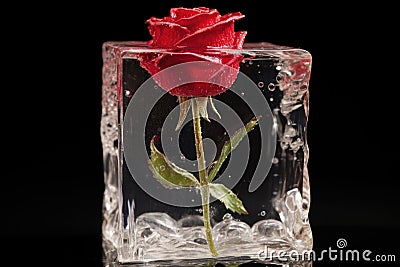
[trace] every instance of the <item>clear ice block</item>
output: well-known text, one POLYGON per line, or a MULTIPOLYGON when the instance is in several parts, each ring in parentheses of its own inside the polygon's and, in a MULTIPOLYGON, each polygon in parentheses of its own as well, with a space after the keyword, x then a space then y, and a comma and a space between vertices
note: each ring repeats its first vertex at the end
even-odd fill
MULTIPOLYGON (((272 254, 294 250, 300 253, 312 249, 312 234, 308 218, 310 203, 310 190, 307 166, 309 154, 307 145, 308 91, 311 67, 311 54, 304 50, 265 43, 249 43, 239 50, 212 48, 201 51, 204 56, 212 56, 220 53, 240 55, 242 59, 235 81, 228 90, 209 99, 203 98, 195 99, 200 108, 205 163, 208 173, 212 171, 225 146, 243 126, 258 117, 258 125, 245 134, 220 167, 213 183, 223 184, 237 197, 241 202, 246 212, 236 212, 216 193, 209 195, 213 188, 206 191, 210 201, 209 206, 203 206, 202 191, 196 186, 166 186, 154 178, 155 172, 150 166, 151 142, 164 154, 172 165, 158 165, 155 169, 159 174, 176 167, 186 171, 198 179, 199 175, 192 116, 193 102, 186 102, 187 106, 177 97, 166 92, 141 64, 144 56, 161 58, 165 55, 173 55, 176 51, 149 48, 144 42, 108 42, 103 45, 103 76, 101 132, 104 160, 103 243, 105 257, 123 263, 186 260, 203 260, 208 258, 260 260, 260 254, 268 245, 268 253, 272 254), (215 256, 211 252, 204 219, 208 219, 211 238, 215 247, 215 256)), ((180 72, 175 72, 171 79, 180 79, 180 72)), ((223 77, 226 69, 217 74, 223 77)))

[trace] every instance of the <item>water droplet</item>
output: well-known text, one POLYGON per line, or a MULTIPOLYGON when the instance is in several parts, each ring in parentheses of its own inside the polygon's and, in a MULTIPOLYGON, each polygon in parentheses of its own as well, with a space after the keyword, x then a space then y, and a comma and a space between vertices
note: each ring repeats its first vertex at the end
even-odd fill
POLYGON ((253 65, 253 62, 251 61, 249 61, 249 65, 253 65))
POLYGON ((158 90, 156 89, 158 89, 158 86, 156 85, 154 85, 154 89, 158 90))
POLYGON ((275 89, 275 84, 271 83, 268 84, 268 88, 270 91, 274 91, 275 89))
POLYGON ((261 74, 261 71, 257 71, 258 74, 261 74))
POLYGON ((271 97, 269 100, 272 102, 274 99, 271 97))
POLYGON ((261 216, 265 216, 266 215, 266 211, 261 211, 260 214, 261 216))
POLYGON ((228 174, 228 178, 231 178, 233 176, 229 175, 228 174))
POLYGON ((260 64, 257 64, 257 67, 260 67, 260 64))
POLYGON ((279 159, 275 157, 272 159, 272 163, 275 164, 279 163, 279 159))
POLYGON ((258 81, 258 87, 260 88, 264 87, 264 82, 260 81, 259 83, 258 81))
POLYGON ((132 95, 130 91, 129 90, 125 90, 125 96, 127 97, 131 97, 132 95))
POLYGON ((194 202, 196 200, 192 199, 191 198, 191 202, 194 202))
POLYGON ((159 168, 161 172, 165 171, 165 166, 163 165, 162 164, 159 168))
POLYGON ((246 94, 243 92, 240 93, 242 97, 243 96, 246 94))
POLYGON ((282 67, 280 66, 276 66, 276 70, 280 71, 282 67))
POLYGON ((231 214, 230 213, 226 213, 223 217, 224 222, 225 221, 232 220, 233 218, 231 214))
POLYGON ((194 166, 196 166, 196 163, 191 164, 194 166))

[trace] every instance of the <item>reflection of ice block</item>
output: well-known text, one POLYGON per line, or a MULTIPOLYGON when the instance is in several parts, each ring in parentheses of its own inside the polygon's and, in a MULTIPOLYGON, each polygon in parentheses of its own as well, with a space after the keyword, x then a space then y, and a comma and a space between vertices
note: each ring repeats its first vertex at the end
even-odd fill
MULTIPOLYGON (((234 149, 221 166, 213 182, 222 184, 233 192, 242 203, 248 213, 239 214, 227 209, 233 203, 224 203, 211 196, 209 210, 213 239, 220 257, 235 259, 259 260, 259 252, 268 246, 268 252, 288 252, 294 249, 300 253, 312 248, 312 236, 308 218, 310 203, 310 192, 307 164, 309 155, 307 143, 308 89, 311 67, 311 56, 307 51, 264 43, 248 43, 240 50, 210 48, 194 52, 210 57, 217 54, 238 54, 243 58, 235 81, 228 90, 209 99, 203 99, 202 114, 207 114, 209 121, 201 119, 205 162, 208 172, 213 169, 225 143, 233 137, 238 130, 255 117, 259 117, 259 123, 234 149)), ((103 45, 103 89, 101 131, 104 157, 103 246, 107 259, 122 262, 149 262, 159 260, 200 260, 211 257, 204 226, 203 211, 199 187, 167 187, 154 178, 154 174, 149 167, 150 140, 175 166, 199 179, 196 155, 191 105, 182 119, 181 128, 175 130, 183 109, 179 104, 182 100, 162 89, 141 63, 144 54, 170 55, 178 51, 153 49, 142 42, 108 42, 103 45)), ((177 73, 176 78, 167 81, 173 83, 185 80, 179 66, 174 69, 170 69, 168 75, 177 73)), ((219 68, 217 81, 224 80, 224 75, 232 75, 228 68, 219 68)), ((206 70, 202 62, 194 62, 189 67, 206 70)), ((168 170, 169 166, 161 165, 157 169, 163 171, 168 170)), ((189 52, 182 48, 179 53, 189 52)))

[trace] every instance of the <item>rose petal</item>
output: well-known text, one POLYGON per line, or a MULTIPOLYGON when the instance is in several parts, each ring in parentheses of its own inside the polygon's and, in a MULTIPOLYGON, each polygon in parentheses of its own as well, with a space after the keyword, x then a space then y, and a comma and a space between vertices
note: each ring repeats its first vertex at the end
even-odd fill
POLYGON ((184 46, 197 47, 205 47, 209 46, 218 47, 223 47, 238 48, 233 46, 234 42, 235 42, 234 21, 240 19, 244 17, 239 11, 235 13, 229 14, 223 16, 220 21, 215 24, 205 28, 200 29, 192 34, 188 35, 174 45, 184 46))
POLYGON ((182 18, 178 20, 175 20, 175 24, 176 23, 189 29, 191 31, 189 32, 194 32, 202 28, 205 28, 209 26, 213 25, 219 21, 221 16, 217 10, 213 9, 208 13, 201 13, 188 17, 182 18))
POLYGON ((234 42, 233 47, 237 49, 241 49, 243 46, 245 40, 246 34, 247 36, 247 31, 239 31, 241 32, 236 32, 235 34, 235 38, 234 42))
POLYGON ((209 56, 187 52, 182 52, 169 55, 165 55, 157 57, 152 56, 152 54, 144 55, 141 61, 141 65, 151 74, 159 86, 173 95, 184 96, 213 96, 221 93, 225 91, 232 85, 236 78, 238 73, 239 65, 243 57, 238 54, 234 55, 225 53, 220 53, 214 56, 209 56), (199 64, 196 63, 179 66, 180 63, 199 62, 199 64), (167 68, 174 66, 171 70, 167 68))
POLYGON ((176 48, 168 53, 157 54, 153 53, 142 53, 140 58, 141 66, 151 74, 159 86, 173 95, 188 97, 197 96, 205 97, 217 95, 228 89, 236 79, 239 71, 239 66, 244 56, 238 54, 234 54, 217 51, 204 50, 198 48, 217 47, 222 47, 236 49, 242 48, 246 32, 234 32, 234 21, 245 17, 239 12, 233 13, 221 16, 217 10, 201 7, 192 9, 182 8, 175 8, 170 10, 170 16, 159 19, 154 17, 148 20, 150 34, 154 39, 148 42, 154 47, 169 48, 176 48))
POLYGON ((192 17, 193 16, 199 14, 209 13, 215 11, 219 12, 218 11, 214 9, 210 10, 210 9, 205 7, 191 8, 184 8, 180 7, 182 8, 171 8, 170 12, 170 16, 174 21, 177 20, 184 18, 192 17))
POLYGON ((180 40, 189 34, 191 32, 187 28, 175 23, 161 20, 156 18, 152 18, 145 22, 149 24, 148 28, 150 33, 153 38, 149 43, 155 47, 168 47, 172 46, 180 40))

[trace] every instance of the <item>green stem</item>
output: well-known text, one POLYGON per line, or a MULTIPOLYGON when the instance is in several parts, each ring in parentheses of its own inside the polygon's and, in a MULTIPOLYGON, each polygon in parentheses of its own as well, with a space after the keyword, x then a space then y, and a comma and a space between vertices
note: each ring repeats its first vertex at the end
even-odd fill
POLYGON ((208 184, 207 174, 206 170, 204 152, 203 147, 201 127, 201 119, 198 105, 195 98, 191 98, 192 107, 192 111, 194 123, 193 123, 195 138, 196 152, 198 165, 200 185, 201 185, 200 189, 202 201, 203 216, 204 220, 204 225, 206 233, 206 237, 210 252, 214 257, 218 256, 213 240, 210 220, 209 203, 210 194, 208 184))

